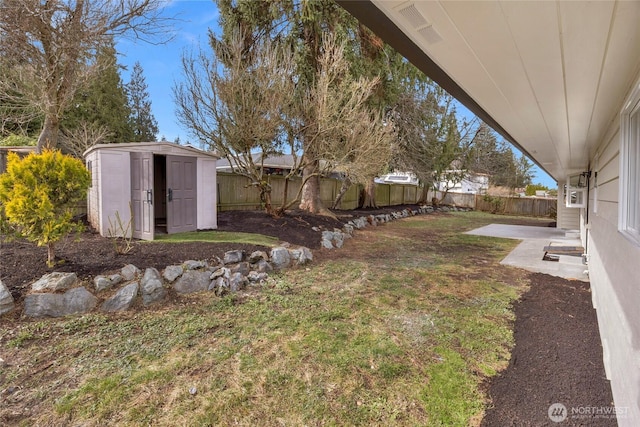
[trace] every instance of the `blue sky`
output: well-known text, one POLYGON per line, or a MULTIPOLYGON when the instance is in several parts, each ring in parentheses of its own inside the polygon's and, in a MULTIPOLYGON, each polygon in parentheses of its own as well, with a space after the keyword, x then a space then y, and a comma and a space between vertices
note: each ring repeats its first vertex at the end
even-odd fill
MULTIPOLYGON (((196 49, 200 46, 206 47, 209 28, 217 30, 219 13, 213 0, 168 0, 163 12, 165 16, 177 18, 173 24, 174 38, 166 44, 154 45, 129 39, 118 41, 119 63, 127 68, 121 72, 123 83, 128 83, 130 73, 136 61, 141 63, 152 103, 152 111, 159 124, 159 139, 163 136, 171 142, 179 137, 182 143, 190 141, 197 146, 199 142, 190 137, 187 130, 178 123, 176 116, 172 93, 175 82, 181 80, 181 57, 184 50, 196 49)), ((541 183, 551 188, 557 187, 555 181, 536 166, 533 183, 541 183)))
MULTIPOLYGON (((136 61, 140 62, 150 95, 152 106, 152 111, 159 124, 159 131, 158 138, 165 136, 167 140, 174 141, 178 136, 183 143, 189 139, 188 131, 177 122, 172 92, 175 82, 181 80, 181 55, 186 50, 197 49, 199 45, 206 47, 209 28, 217 27, 219 13, 215 4, 212 0, 191 0, 187 1, 169 1, 163 12, 165 16, 177 18, 173 23, 174 36, 172 40, 165 44, 154 45, 140 41, 126 39, 118 42, 119 64, 125 66, 126 70, 120 72, 124 84, 130 80, 130 73, 136 61)), ((193 141, 195 146, 198 141, 193 141)))

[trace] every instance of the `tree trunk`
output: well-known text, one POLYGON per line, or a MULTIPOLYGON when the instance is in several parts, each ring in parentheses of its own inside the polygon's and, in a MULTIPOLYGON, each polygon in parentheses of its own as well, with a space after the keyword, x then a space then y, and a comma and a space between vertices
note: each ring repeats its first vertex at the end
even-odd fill
POLYGON ((350 181, 349 177, 345 177, 345 178, 342 182, 341 188, 340 189, 333 203, 332 208, 333 209, 337 209, 338 206, 341 202, 344 196, 352 184, 351 179, 350 181))
POLYGON ((271 188, 269 186, 261 188, 261 198, 264 204, 264 208, 266 213, 269 215, 273 215, 274 211, 272 206, 271 193, 271 188))
POLYGON ((50 241, 47 245, 48 258, 47 259, 47 266, 51 268, 55 266, 55 252, 54 243, 50 241))
POLYGON ((284 213, 288 204, 287 200, 288 198, 289 176, 286 176, 285 179, 283 193, 283 201, 282 205, 278 208, 274 209, 273 216, 277 217, 281 217, 284 213))
POLYGON ((377 209, 378 207, 375 200, 375 182, 372 178, 366 185, 364 189, 364 195, 363 202, 361 208, 372 208, 377 209))
POLYGON ((40 153, 45 149, 53 149, 57 147, 58 138, 59 130, 59 122, 58 117, 52 114, 47 114, 44 122, 42 130, 38 138, 37 145, 37 152, 40 153))
POLYGON ((320 179, 319 175, 309 176, 317 172, 317 170, 315 162, 304 167, 303 172, 303 177, 304 185, 301 196, 299 208, 316 214, 325 209, 320 198, 320 179))
POLYGON ((421 194, 418 201, 416 202, 419 204, 424 204, 428 203, 428 195, 430 186, 424 185, 421 188, 421 194))

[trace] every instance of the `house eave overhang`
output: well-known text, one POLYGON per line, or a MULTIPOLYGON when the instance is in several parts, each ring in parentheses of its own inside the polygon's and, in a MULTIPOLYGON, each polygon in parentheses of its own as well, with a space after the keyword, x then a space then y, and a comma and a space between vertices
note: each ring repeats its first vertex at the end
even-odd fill
POLYGON ((574 2, 556 1, 544 2, 523 0, 517 2, 493 0, 476 1, 336 0, 339 4, 422 71, 556 180, 562 181, 570 174, 586 170, 599 147, 610 142, 626 96, 637 81, 640 69, 640 3, 616 0, 601 2, 578 1, 574 2))
POLYGON ((459 85, 438 65, 427 55, 422 51, 420 47, 392 22, 386 14, 376 7, 373 2, 366 0, 336 0, 338 4, 346 10, 360 22, 364 24, 426 75, 444 89, 470 111, 496 131, 505 139, 533 161, 543 170, 548 173, 542 165, 538 164, 534 157, 524 148, 517 141, 459 85))

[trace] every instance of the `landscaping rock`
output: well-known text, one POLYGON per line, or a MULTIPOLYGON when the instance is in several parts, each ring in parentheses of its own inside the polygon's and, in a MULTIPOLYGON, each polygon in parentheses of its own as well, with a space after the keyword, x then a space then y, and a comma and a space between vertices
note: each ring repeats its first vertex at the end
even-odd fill
POLYGON ((270 258, 274 268, 277 269, 281 269, 286 268, 290 266, 291 260, 289 252, 287 248, 281 247, 276 247, 271 250, 270 258))
POLYGON ((129 309, 133 303, 138 293, 139 286, 138 282, 132 282, 119 290, 115 295, 104 302, 101 307, 101 311, 108 312, 125 311, 129 309))
POLYGON ((290 249, 289 250, 292 261, 293 259, 297 265, 302 265, 312 261, 313 257, 311 250, 305 247, 298 247, 300 248, 290 249))
POLYGON ((249 257, 249 261, 251 264, 255 264, 262 260, 266 261, 268 260, 268 256, 266 252, 262 251, 253 251, 249 257))
POLYGON ((232 273, 230 278, 229 281, 229 287, 230 291, 235 292, 236 292, 243 288, 248 282, 248 281, 247 277, 240 273, 232 273))
POLYGON ((24 301, 24 315, 31 317, 60 317, 72 314, 84 313, 92 310, 97 304, 97 298, 89 292, 83 287, 77 287, 69 290, 63 294, 56 294, 48 293, 28 295, 24 301))
POLYGON ((74 273, 53 272, 42 276, 42 278, 32 284, 32 291, 43 291, 47 290, 56 291, 68 289, 76 284, 78 281, 77 275, 74 273))
POLYGON ((207 271, 200 271, 188 270, 177 280, 173 287, 178 294, 186 294, 206 290, 209 288, 211 281, 210 276, 211 274, 207 271))
POLYGON ((241 262, 243 258, 244 252, 245 251, 239 250, 233 250, 225 253, 224 256, 223 260, 223 264, 227 265, 228 264, 233 264, 241 262))
POLYGON ((141 270, 137 267, 131 264, 127 265, 121 269, 121 273, 120 273, 124 279, 124 280, 129 281, 134 280, 137 276, 141 274, 141 270))
POLYGON ((263 273, 267 273, 273 271, 273 267, 270 262, 269 262, 265 260, 260 260, 255 264, 254 269, 255 271, 263 273))
POLYGON ((123 278, 122 276, 118 274, 107 276, 96 276, 94 279, 94 285, 97 291, 101 291, 112 287, 122 282, 123 278))
POLYGON ((175 281, 176 279, 182 275, 184 271, 182 266, 178 265, 170 265, 172 266, 167 266, 163 272, 163 278, 166 280, 171 283, 175 281))
POLYGON ((12 311, 15 307, 15 303, 12 295, 0 279, 0 315, 12 311))
POLYGON ((332 249, 334 248, 333 241, 334 233, 331 231, 326 230, 322 232, 322 236, 321 245, 324 248, 328 249, 332 249))
POLYGON ((239 273, 245 276, 251 271, 250 264, 247 262, 240 262, 231 269, 232 274, 233 273, 239 273))
POLYGON ((147 268, 141 281, 141 291, 143 299, 143 304, 147 306, 163 299, 164 299, 167 293, 166 289, 164 289, 162 280, 158 271, 154 268, 147 268))
POLYGON ((206 262, 202 261, 188 260, 183 263, 183 266, 185 270, 195 270, 205 268, 208 266, 206 262))

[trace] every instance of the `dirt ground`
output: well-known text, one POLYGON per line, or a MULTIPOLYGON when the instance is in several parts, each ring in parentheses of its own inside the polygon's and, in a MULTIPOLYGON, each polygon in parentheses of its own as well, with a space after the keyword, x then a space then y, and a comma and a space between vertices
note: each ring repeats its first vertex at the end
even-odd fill
POLYGON ((613 400, 609 382, 606 378, 602 357, 602 350, 595 311, 592 305, 589 283, 559 278, 539 273, 533 273, 529 275, 530 288, 514 306, 516 318, 514 330, 515 344, 508 367, 490 382, 489 389, 492 405, 486 412, 482 425, 488 427, 525 426, 588 426, 601 427, 617 425, 616 418, 606 415, 607 408, 613 408, 613 400), (549 407, 554 404, 562 404, 566 410, 566 420, 555 423, 549 416, 549 407), (604 413, 594 415, 592 408, 596 408, 604 413))
MULTIPOLYGON (((590 407, 610 407, 612 403, 610 387, 604 376, 601 346, 588 283, 569 281, 542 274, 530 274, 531 289, 515 304, 515 345, 509 367, 486 385, 491 401, 482 426, 506 426, 577 425, 599 426, 616 425, 615 419, 599 418, 592 416, 577 418, 571 415, 572 409, 590 407), (555 403, 562 403, 568 409, 568 419, 561 423, 552 422, 548 415, 548 407, 555 403)), ((167 265, 191 259, 211 259, 233 249, 255 250, 261 247, 239 244, 194 243, 170 244, 157 243, 151 244, 135 243, 132 251, 125 255, 116 255, 112 242, 89 231, 82 234, 79 240, 71 240, 59 245, 57 256, 65 262, 55 267, 56 271, 76 272, 83 279, 120 270, 123 265, 131 263, 141 268, 153 267, 161 269, 167 265)), ((319 217, 296 211, 291 212, 283 218, 274 219, 261 212, 249 211, 222 212, 218 214, 219 229, 225 231, 255 232, 276 237, 282 241, 315 249, 319 248, 321 233, 311 228, 331 229, 341 226, 354 216, 398 210, 404 207, 396 207, 370 211, 338 212, 338 219, 319 217)), ((0 242, 0 279, 11 291, 18 304, 22 301, 30 283, 51 271, 46 265, 46 249, 24 242, 0 242)), ((508 221, 525 225, 551 225, 537 220, 508 221)), ((20 321, 17 309, 13 314, 5 315, 5 320, 20 321)))
MULTIPOLYGON (((6 241, 0 238, 0 280, 8 287, 17 303, 21 302, 30 284, 51 271, 74 272, 82 279, 91 279, 97 275, 115 272, 127 264, 132 264, 142 269, 150 267, 162 269, 168 265, 182 262, 186 260, 207 260, 222 257, 227 250, 242 249, 248 252, 265 248, 251 245, 223 243, 167 243, 155 242, 151 244, 134 240, 133 248, 128 254, 117 254, 113 242, 90 229, 81 234, 71 236, 56 246, 56 258, 59 262, 53 270, 46 265, 46 248, 24 241, 6 241)), ((279 218, 273 218, 260 211, 227 211, 218 213, 218 230, 223 231, 232 231, 262 234, 275 237, 283 242, 305 246, 313 250, 320 247, 321 231, 314 231, 314 227, 321 230, 332 230, 336 227, 340 228, 351 219, 358 216, 401 210, 406 207, 417 208, 414 206, 408 205, 374 210, 336 211, 337 219, 324 216, 312 215, 306 212, 293 210, 279 218)))

